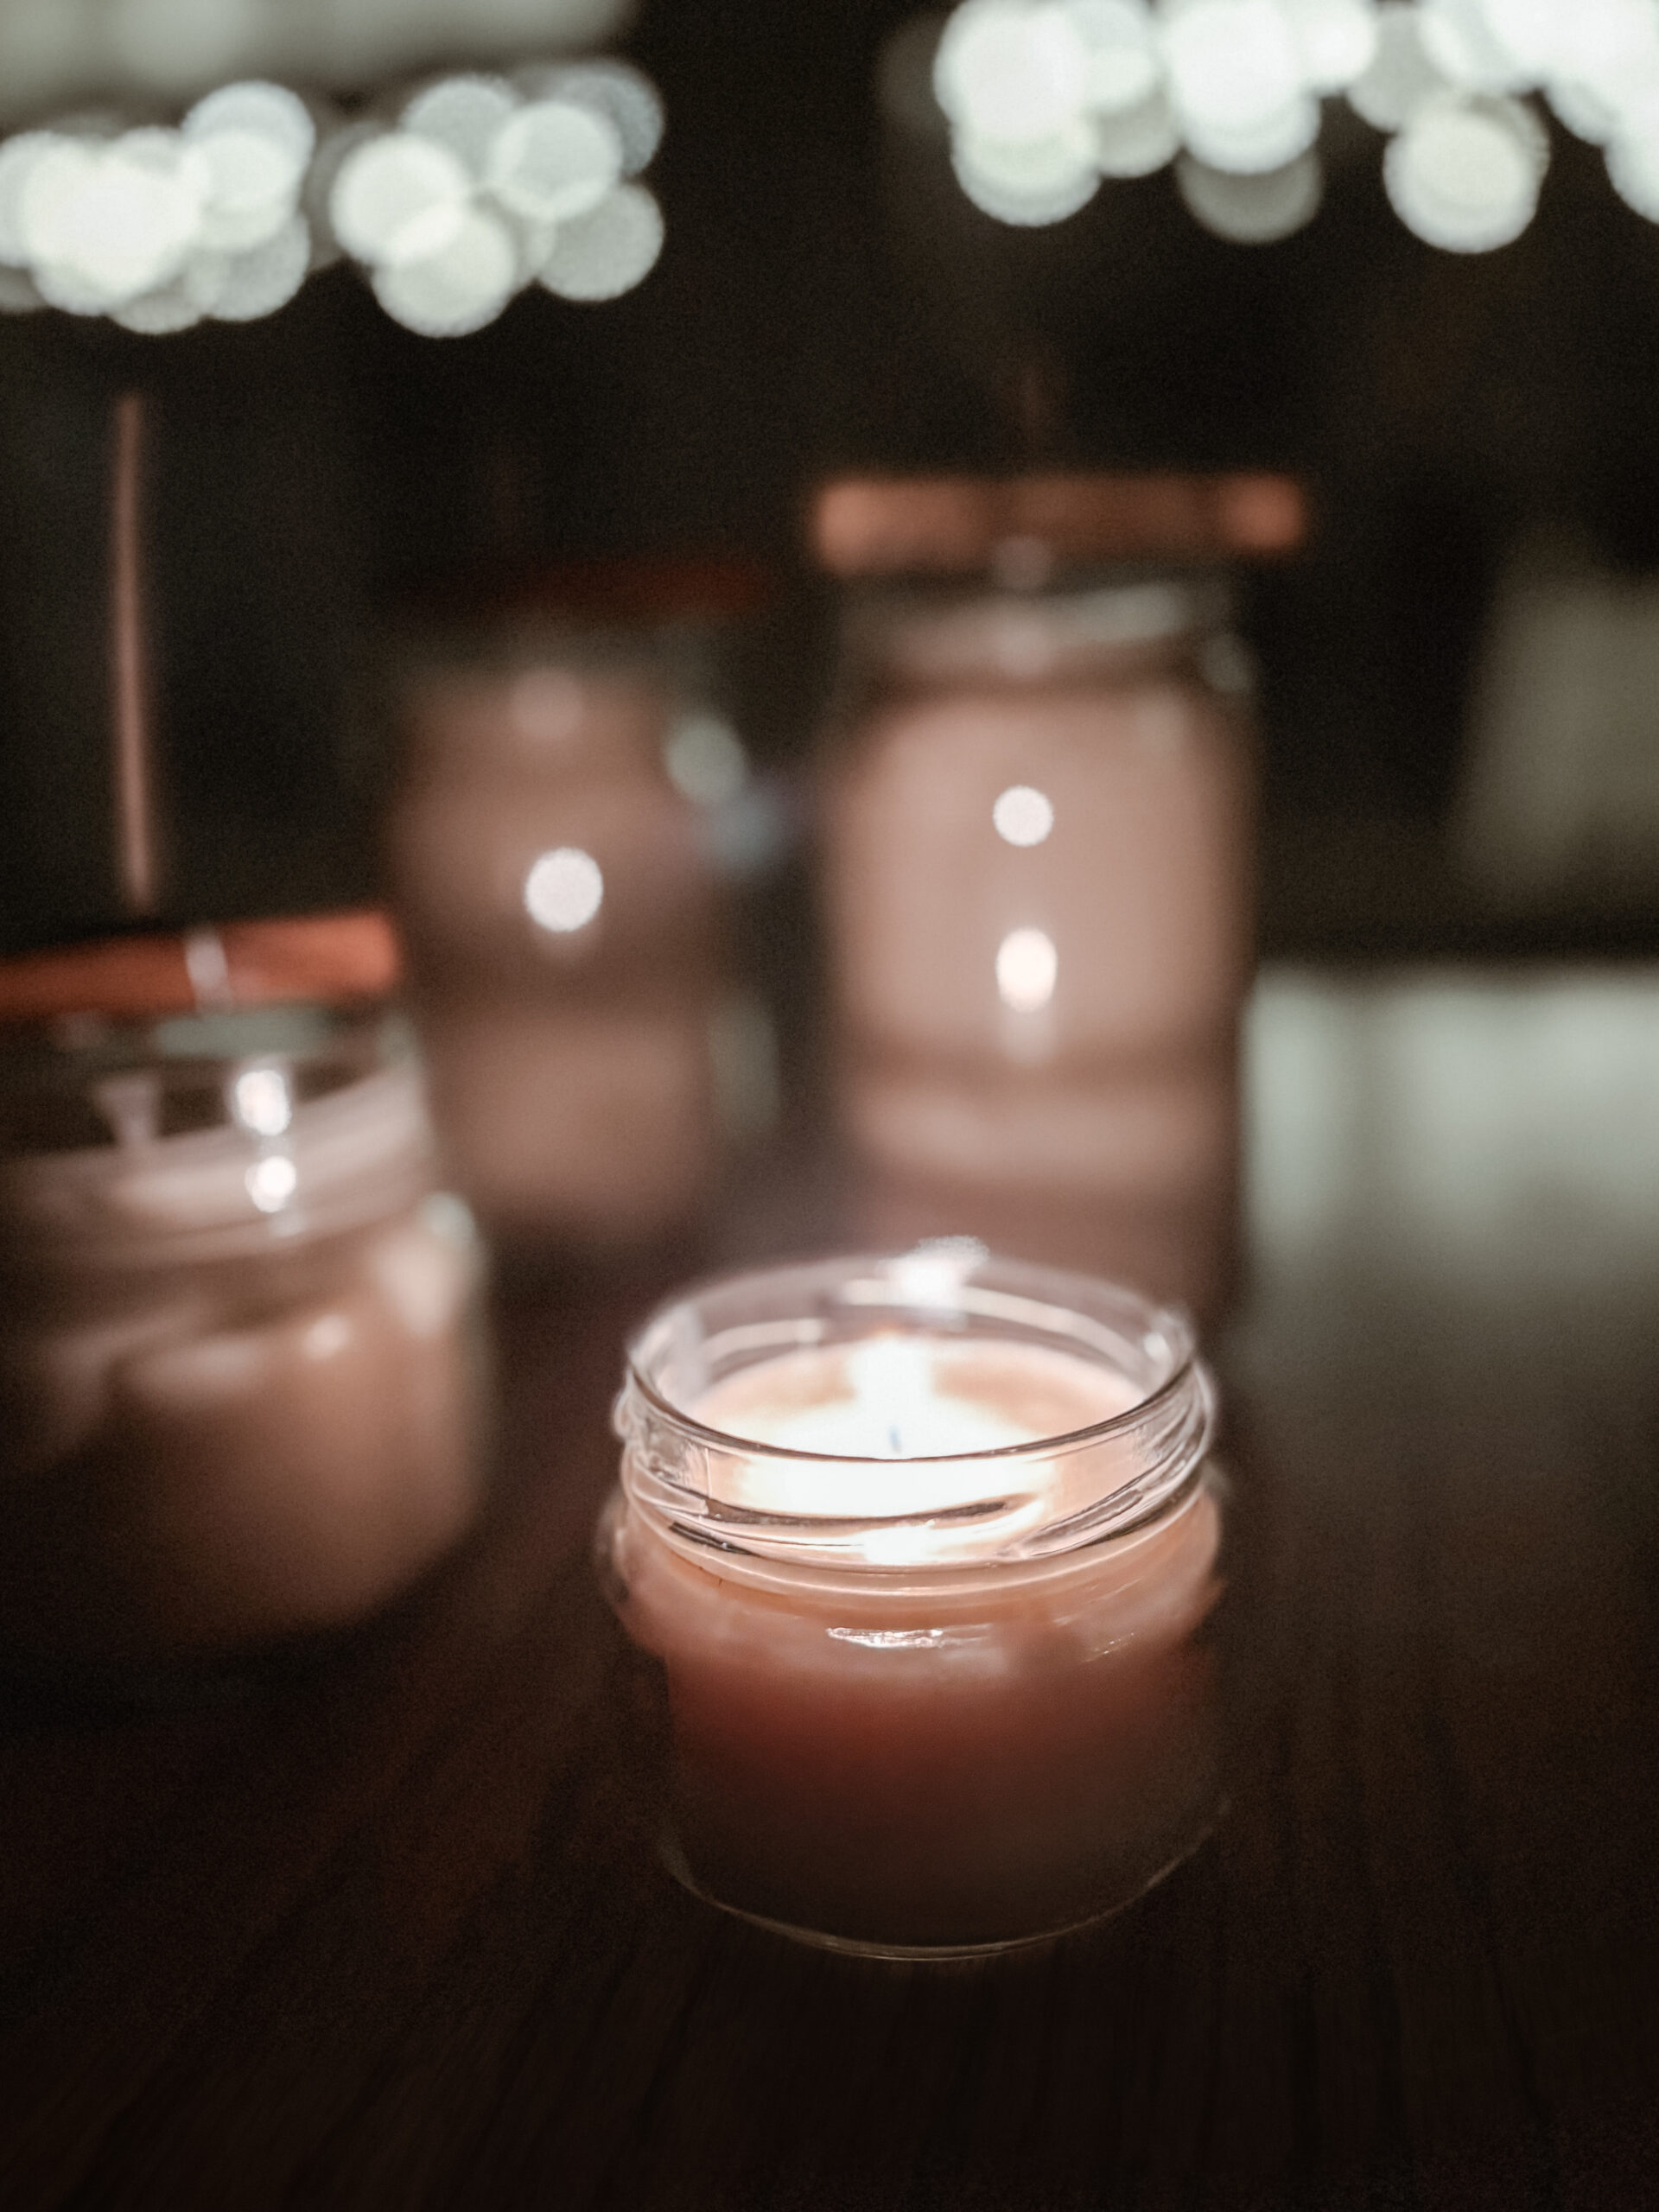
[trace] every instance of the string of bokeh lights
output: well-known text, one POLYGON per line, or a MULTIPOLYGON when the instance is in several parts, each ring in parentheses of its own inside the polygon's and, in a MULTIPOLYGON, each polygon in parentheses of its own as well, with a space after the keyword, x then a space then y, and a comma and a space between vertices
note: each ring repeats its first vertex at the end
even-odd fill
POLYGON ((535 284, 568 301, 612 300, 639 284, 657 261, 664 236, 661 209, 641 178, 662 137, 662 105, 648 79, 627 64, 610 59, 530 65, 509 74, 439 76, 354 118, 273 82, 230 84, 199 100, 175 127, 125 127, 116 117, 89 114, 0 142, 0 308, 17 313, 46 305, 154 336, 180 332, 205 321, 247 321, 275 313, 294 297, 311 271, 351 256, 390 316, 424 337, 462 336, 493 322, 518 293, 535 284))
POLYGON ((1324 193, 1318 143, 1325 100, 1339 96, 1387 138, 1382 163, 1387 195, 1403 224, 1429 245, 1465 254, 1491 251, 1518 238, 1535 215, 1550 151, 1542 101, 1568 130, 1602 148, 1612 187, 1638 214, 1659 222, 1659 0, 967 0, 908 48, 912 60, 931 53, 931 94, 948 122, 952 164, 965 194, 983 211, 1009 225, 1051 226, 1079 211, 1107 179, 1145 176, 1172 163, 1185 205, 1209 230, 1243 244, 1287 238, 1313 219, 1324 193))

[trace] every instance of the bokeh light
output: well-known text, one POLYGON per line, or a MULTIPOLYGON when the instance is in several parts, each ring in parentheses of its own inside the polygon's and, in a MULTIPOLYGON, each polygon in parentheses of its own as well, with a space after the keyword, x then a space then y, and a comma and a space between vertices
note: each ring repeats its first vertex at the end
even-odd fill
POLYGON ((379 270, 428 260, 449 244, 461 226, 472 200, 472 181, 461 160, 448 147, 409 131, 389 132, 356 147, 341 165, 330 197, 329 213, 335 235, 350 253, 379 270))
POLYGON ((1084 46, 1083 101, 1087 107, 1100 117, 1117 116, 1141 105, 1160 89, 1163 70, 1154 22, 1143 0, 1071 0, 1065 12, 1084 46))
POLYGON ((491 190, 505 208, 530 221, 553 224, 587 213, 599 205, 621 177, 622 148, 620 134, 608 118, 586 105, 565 99, 537 101, 516 111, 497 131, 488 148, 485 175, 491 190))
POLYGON ((493 140, 518 105, 513 88, 505 79, 464 75, 438 80, 423 89, 405 105, 399 118, 401 129, 416 137, 439 145, 455 156, 474 179, 483 178, 493 140))
POLYGON ((1298 54, 1305 83, 1309 90, 1324 96, 1346 90, 1371 66, 1378 48, 1379 26, 1376 0, 1279 0, 1298 54))
POLYGON ((959 131, 952 144, 952 165, 966 194, 983 211, 1013 226, 1045 226, 1064 219, 1087 204, 1102 181, 1090 139, 1082 133, 1025 141, 1001 141, 959 131))
POLYGON ((293 216, 316 141, 315 124, 303 103, 293 93, 276 85, 252 82, 231 86, 207 96, 186 115, 179 135, 205 172, 207 187, 200 243, 230 249, 251 247, 275 236, 293 216))
POLYGON ((1096 128, 1096 161, 1103 176, 1123 179, 1149 175, 1171 162, 1181 145, 1179 127, 1168 99, 1161 88, 1135 107, 1103 118, 1096 128))
POLYGON ((1659 12, 1649 0, 1574 0, 1560 8, 1550 34, 1547 83, 1551 105, 1567 127, 1592 143, 1605 144, 1618 134, 1621 117, 1659 88, 1659 12))
POLYGON ((416 334, 435 338, 467 335, 494 321, 518 288, 521 275, 518 242, 501 218, 462 205, 454 227, 435 250, 417 258, 386 264, 376 270, 372 280, 376 296, 389 315, 416 334))
POLYGON ((607 58, 571 64, 536 67, 516 73, 513 82, 526 99, 554 99, 588 106, 605 118, 614 131, 621 149, 621 174, 628 178, 638 175, 648 166, 660 145, 664 126, 664 105, 653 86, 642 72, 625 63, 607 58))
POLYGON ((1402 129, 1423 104, 1454 88, 1452 81, 1439 67, 1424 41, 1422 11, 1408 0, 1387 0, 1378 11, 1376 50, 1368 68, 1349 86, 1348 99, 1357 113, 1378 130, 1392 131, 1402 129))
POLYGON ((1355 112, 1390 140, 1382 155, 1387 194, 1403 222, 1423 241, 1452 252, 1484 252, 1512 242, 1533 219, 1548 156, 1544 105, 1571 130, 1604 148, 1613 188, 1636 212, 1659 221, 1659 0, 963 0, 950 16, 917 18, 886 42, 879 87, 885 111, 917 137, 945 137, 958 182, 980 208, 1011 226, 1062 222, 1093 199, 1097 179, 1144 177, 1175 160, 1177 189, 1193 218, 1230 241, 1261 245, 1287 238, 1318 214, 1325 185, 1317 149, 1324 100, 1344 93, 1355 112))
POLYGON ((24 130, 0 143, 0 311, 24 312, 47 303, 80 315, 108 315, 135 333, 161 337, 206 320, 250 321, 274 313, 295 296, 310 272, 348 253, 362 266, 385 311, 420 335, 459 336, 483 327, 529 284, 570 302, 602 302, 633 289, 654 267, 665 241, 661 207, 638 177, 660 143, 664 114, 654 89, 637 68, 603 59, 528 66, 512 79, 472 72, 432 79, 348 121, 274 82, 252 79, 217 87, 191 107, 178 127, 122 130, 118 118, 80 117, 56 129, 24 130))
POLYGON ((1619 128, 1605 148, 1605 165, 1614 188, 1630 207, 1649 220, 1659 222, 1659 94, 1649 94, 1641 103, 1630 103, 1620 118, 1619 128))
POLYGON ((1215 169, 1185 154, 1177 163, 1177 182, 1185 204, 1198 220, 1216 235, 1238 244, 1267 245, 1291 236, 1312 220, 1319 210, 1323 193, 1323 174, 1318 154, 1311 149, 1280 169, 1258 175, 1237 175, 1215 169))
POLYGON ((1172 99, 1189 150, 1213 167, 1249 174, 1281 168, 1306 149, 1319 134, 1319 102, 1306 86, 1301 60, 1287 20, 1274 0, 1185 0, 1166 16, 1163 40, 1172 99))
POLYGON ((964 0, 943 33, 934 67, 934 86, 940 105, 959 128, 985 141, 1028 143, 1049 138, 1076 121, 1084 105, 1088 55, 1083 39, 1067 11, 1058 5, 1021 5, 1015 0, 964 0))
POLYGON ((1407 226, 1431 245, 1461 252, 1484 251, 1510 242, 1525 229, 1535 211, 1547 149, 1535 120, 1517 103, 1493 99, 1444 99, 1423 107, 1386 150, 1384 182, 1391 203, 1407 226))
POLYGON ((558 226, 539 270, 540 282, 550 291, 567 300, 588 302, 607 302, 634 289, 656 264, 664 242, 665 226, 659 206, 647 188, 636 183, 620 183, 588 213, 558 226))

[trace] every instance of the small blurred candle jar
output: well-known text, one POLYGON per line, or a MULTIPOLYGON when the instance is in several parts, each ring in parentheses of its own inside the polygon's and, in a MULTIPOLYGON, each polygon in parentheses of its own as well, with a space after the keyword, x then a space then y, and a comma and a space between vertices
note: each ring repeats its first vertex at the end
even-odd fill
POLYGON ((414 998, 431 1068, 435 1109, 459 1183, 491 1228, 515 1243, 629 1243, 680 1226, 697 1212, 715 1185, 731 1128, 719 1054, 724 1011, 734 995, 727 944, 728 879, 746 855, 754 799, 742 745, 717 707, 716 631, 758 594, 749 570, 721 563, 633 563, 565 568, 445 604, 443 620, 405 644, 401 693, 406 765, 388 825, 390 869, 412 961, 414 998))
POLYGON ((477 1245, 464 1205, 440 1191, 418 1069, 384 996, 396 973, 396 946, 383 917, 368 912, 129 940, 0 963, 0 1647, 99 1675, 217 1661, 359 1620, 407 1587, 463 1535, 479 1504, 484 1387, 477 1245))
POLYGON ((1183 1316, 1088 1279, 990 1260, 967 1240, 946 1240, 898 1258, 831 1261, 725 1280, 661 1309, 633 1344, 618 1420, 625 1440, 620 1486, 600 1528, 601 1568, 629 1635, 665 1669, 671 1741, 671 1865, 714 1903, 828 1946, 899 1955, 985 1950, 1047 1936, 1122 1907, 1191 1851, 1211 1826, 1219 1801, 1208 1620, 1219 1592, 1220 1491, 1209 1463, 1213 1396, 1183 1316))
POLYGON ((842 1039, 839 1094, 843 1122, 891 1223, 912 1203, 977 1230, 1026 1206, 1039 1255, 1071 1257, 1087 1222, 1097 1264, 1149 1254, 1157 1293, 1213 1303, 1230 1215, 1236 1137, 1234 1071, 1237 1018, 1251 965, 1254 766, 1243 651, 1228 632, 1229 599, 1214 564, 1229 553, 1283 550, 1300 529, 1295 489, 1274 479, 1072 479, 831 485, 815 517, 819 552, 829 568, 863 582, 848 613, 841 736, 827 772, 823 874, 842 1039), (1067 1224, 1072 1249, 1054 1253, 1045 1216, 1067 1224))

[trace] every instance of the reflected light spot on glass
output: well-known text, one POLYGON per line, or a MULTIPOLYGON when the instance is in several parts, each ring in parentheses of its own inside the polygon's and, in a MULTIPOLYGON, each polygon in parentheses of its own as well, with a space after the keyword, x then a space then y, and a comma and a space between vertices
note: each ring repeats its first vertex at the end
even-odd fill
POLYGON ((271 1066, 245 1070, 234 1082, 232 1106, 237 1120, 246 1128, 263 1136, 282 1135, 292 1121, 292 1103, 288 1081, 283 1071, 271 1066))
POLYGON ((1051 834, 1054 822, 1054 809, 1047 795, 1032 786, 1016 785, 1005 790, 995 801, 992 810, 994 826, 1003 841, 1016 847, 1033 847, 1043 842, 1051 834))
POLYGON ((747 781, 748 770, 746 752, 733 728, 719 716, 710 714, 691 714, 681 718, 671 733, 664 749, 664 765, 671 781, 684 797, 700 804, 715 805, 734 798, 747 781))
POLYGON ((306 1358, 320 1362, 334 1357, 348 1347, 353 1332, 350 1320, 344 1313, 324 1314, 307 1329, 302 1342, 306 1358))
POLYGON ((540 855, 528 872, 523 899, 527 912, 538 926, 553 933, 572 933, 586 926, 599 912, 603 898, 603 876, 591 855, 575 848, 558 848, 540 855))
POLYGON ((255 1206, 264 1213, 274 1213, 281 1210, 293 1196, 297 1185, 297 1172, 293 1160, 280 1154, 262 1159, 248 1168, 245 1179, 245 1185, 255 1206))
POLYGON ((1053 998, 1058 976, 1058 951, 1047 932, 1034 927, 1021 927, 1008 933, 1003 939, 996 954, 995 969, 998 993, 1004 1005, 1017 1013, 1037 1012, 1046 1007, 1053 998))

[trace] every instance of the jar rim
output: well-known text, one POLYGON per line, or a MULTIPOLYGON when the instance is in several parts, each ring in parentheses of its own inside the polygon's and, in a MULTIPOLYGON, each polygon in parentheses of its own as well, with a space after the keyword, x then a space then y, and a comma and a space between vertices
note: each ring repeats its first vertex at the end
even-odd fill
POLYGON ((950 1525, 962 1538, 939 1560, 906 1559, 906 1571, 982 1566, 1012 1557, 1033 1561, 1136 1529, 1173 1509, 1190 1491, 1206 1458, 1215 1427, 1216 1395, 1184 1309, 1158 1305, 1117 1284, 995 1258, 972 1239, 944 1239, 904 1254, 855 1255, 709 1277, 660 1304, 631 1338, 615 1425, 625 1441, 624 1488, 659 1523, 694 1545, 879 1573, 885 1562, 856 1545, 861 1532, 950 1525), (885 1294, 887 1311, 931 1336, 954 1322, 963 1344, 996 1342, 1058 1350, 1141 1387, 1128 1407, 1075 1428, 993 1447, 894 1457, 804 1449, 747 1437, 700 1419, 662 1380, 662 1366, 676 1353, 747 1351, 724 1371, 735 1373, 783 1352, 868 1341, 885 1294), (733 1502, 709 1489, 710 1468, 743 1462, 862 1471, 902 1465, 940 1471, 944 1497, 898 1512, 802 1512, 733 1502), (950 1498, 950 1473, 974 1465, 998 1471, 1064 1464, 1087 1471, 1087 1481, 1052 1481, 1050 1503, 1027 1501, 1017 1532, 1008 1520, 1007 1486, 994 1481, 971 1499, 950 1498), (817 1290, 818 1309, 692 1338, 687 1321, 715 1300, 775 1298, 817 1290), (839 1286, 844 1324, 837 1333, 828 1300, 839 1286), (966 1548, 982 1528, 994 1546, 970 1557, 966 1548))

